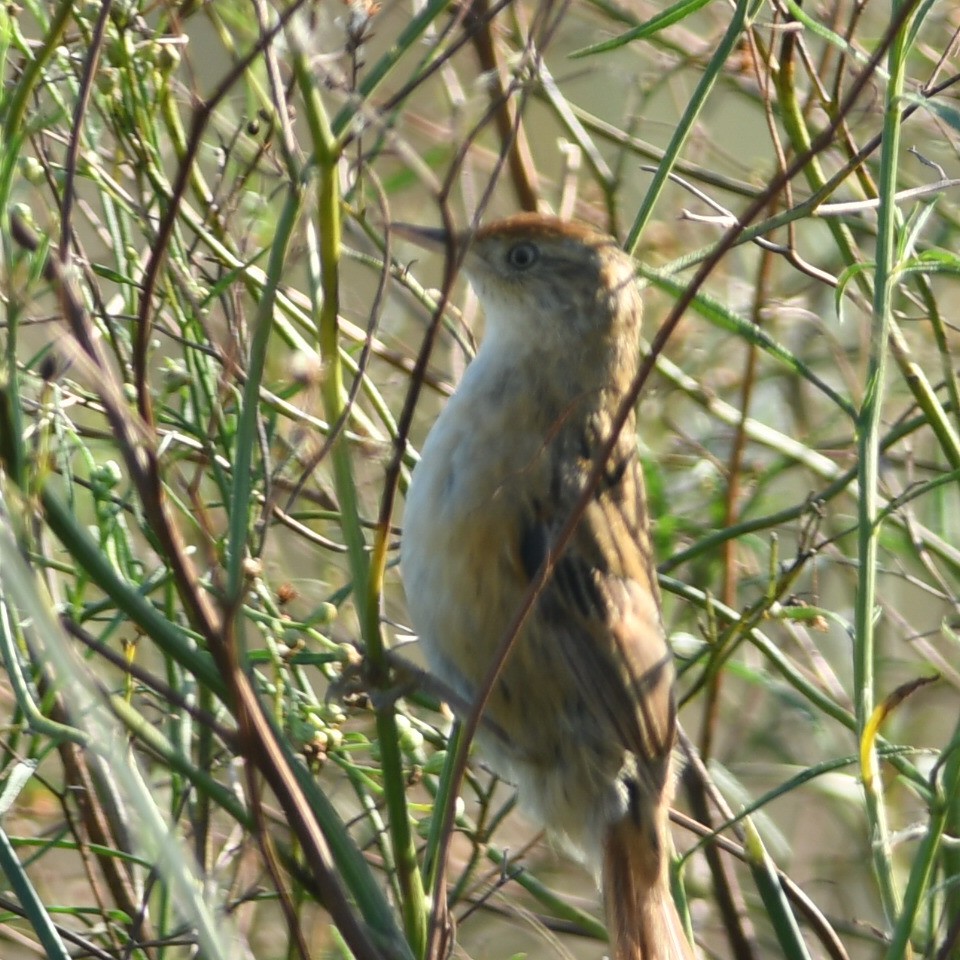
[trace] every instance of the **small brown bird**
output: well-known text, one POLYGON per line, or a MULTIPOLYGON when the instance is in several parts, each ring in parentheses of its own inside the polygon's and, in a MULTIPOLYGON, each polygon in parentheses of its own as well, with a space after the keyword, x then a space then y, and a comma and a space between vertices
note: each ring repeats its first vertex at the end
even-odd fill
MULTIPOLYGON (((401 562, 409 608, 432 671, 466 703, 472 702, 496 651, 546 553, 577 503, 611 433, 612 420, 637 372, 642 307, 633 263, 613 239, 580 225, 534 214, 520 214, 480 229, 470 242, 463 267, 485 310, 486 332, 479 351, 424 444, 407 498, 401 562)), ((600 875, 615 960, 690 960, 693 956, 669 890, 667 813, 672 791, 671 757, 675 739, 674 670, 662 622, 637 445, 635 416, 631 416, 603 469, 601 480, 516 642, 489 699, 477 741, 492 768, 517 785, 523 806, 600 875)), ((405 229, 402 233, 428 247, 445 243, 442 232, 405 229)))

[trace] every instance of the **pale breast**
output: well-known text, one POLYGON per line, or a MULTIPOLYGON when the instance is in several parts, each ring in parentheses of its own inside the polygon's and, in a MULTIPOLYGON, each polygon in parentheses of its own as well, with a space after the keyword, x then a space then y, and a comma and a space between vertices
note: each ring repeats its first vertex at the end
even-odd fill
POLYGON ((542 431, 516 415, 517 406, 504 395, 517 389, 502 362, 486 365, 482 355, 476 359, 427 438, 407 496, 401 552, 401 566, 410 615, 432 670, 467 700, 488 669, 494 652, 527 584, 518 559, 519 521, 518 483, 531 481, 529 472, 545 469, 538 462, 543 445, 542 431))

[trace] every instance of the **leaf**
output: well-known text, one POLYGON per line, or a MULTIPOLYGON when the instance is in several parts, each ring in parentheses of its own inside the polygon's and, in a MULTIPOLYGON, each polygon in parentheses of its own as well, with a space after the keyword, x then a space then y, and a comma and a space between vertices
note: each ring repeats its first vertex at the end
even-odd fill
POLYGON ((904 102, 916 105, 933 114, 938 118, 946 123, 956 131, 960 131, 960 109, 950 103, 938 98, 929 98, 911 94, 905 94, 903 98, 904 102))
POLYGON ((680 0, 656 16, 619 36, 592 46, 580 49, 570 54, 572 60, 619 48, 635 40, 649 37, 694 13, 706 5, 711 0, 680 0))

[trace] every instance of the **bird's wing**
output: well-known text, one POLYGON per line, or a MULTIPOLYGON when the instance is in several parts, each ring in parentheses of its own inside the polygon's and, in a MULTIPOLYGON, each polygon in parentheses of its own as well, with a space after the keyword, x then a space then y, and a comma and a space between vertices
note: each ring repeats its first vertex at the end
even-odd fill
MULTIPOLYGON (((640 775, 654 780, 647 785, 652 795, 660 795, 675 734, 672 656, 663 632, 656 576, 651 551, 642 476, 632 439, 626 438, 619 446, 538 602, 529 630, 546 635, 557 660, 555 668, 568 674, 601 738, 614 738, 637 758, 640 775)), ((520 557, 526 574, 532 578, 577 499, 585 471, 582 465, 553 482, 553 495, 531 507, 521 532, 520 557)), ((560 472, 569 461, 568 451, 559 451, 556 461, 560 472)))

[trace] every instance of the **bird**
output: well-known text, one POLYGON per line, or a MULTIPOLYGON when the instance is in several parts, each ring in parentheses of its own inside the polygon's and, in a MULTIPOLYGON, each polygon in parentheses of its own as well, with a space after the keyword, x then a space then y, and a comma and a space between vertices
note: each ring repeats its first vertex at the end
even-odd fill
POLYGON ((642 304, 633 260, 612 237, 583 224, 534 213, 520 213, 461 234, 407 226, 397 232, 422 246, 465 250, 461 267, 484 309, 485 328, 480 347, 423 444, 405 501, 400 559, 408 609, 429 669, 450 692, 453 709, 472 704, 527 591, 596 472, 600 472, 581 516, 524 623, 490 692, 475 742, 489 768, 517 787, 521 806, 568 851, 594 871, 600 883, 614 960, 692 960, 694 955, 670 891, 668 814, 673 788, 673 751, 676 735, 675 670, 663 623, 633 410, 615 439, 613 422, 638 372, 642 304))

